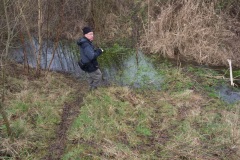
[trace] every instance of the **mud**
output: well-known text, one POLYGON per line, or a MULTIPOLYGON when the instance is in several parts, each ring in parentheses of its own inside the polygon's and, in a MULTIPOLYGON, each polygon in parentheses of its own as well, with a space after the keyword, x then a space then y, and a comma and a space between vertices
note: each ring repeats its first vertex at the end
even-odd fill
POLYGON ((61 121, 56 131, 56 138, 50 143, 48 151, 48 155, 47 155, 42 159, 45 160, 57 160, 61 159, 61 158, 64 153, 65 147, 66 147, 67 137, 67 132, 73 121, 79 113, 80 107, 83 101, 83 94, 80 94, 79 98, 74 102, 70 104, 67 103, 65 104, 64 105, 61 117, 61 121))

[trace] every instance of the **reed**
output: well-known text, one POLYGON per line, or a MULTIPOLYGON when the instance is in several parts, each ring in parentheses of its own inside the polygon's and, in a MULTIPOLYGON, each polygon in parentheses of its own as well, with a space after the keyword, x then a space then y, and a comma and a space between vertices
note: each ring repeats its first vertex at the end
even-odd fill
POLYGON ((217 66, 227 66, 228 64, 227 59, 233 59, 233 67, 240 67, 240 57, 238 52, 240 49, 240 39, 239 35, 240 31, 240 24, 236 16, 234 17, 229 14, 230 9, 225 6, 226 10, 220 9, 221 4, 216 1, 207 2, 196 0, 189 1, 187 0, 183 0, 178 2, 172 3, 168 2, 168 4, 160 6, 161 13, 154 19, 150 23, 150 30, 142 38, 141 47, 148 50, 151 53, 157 53, 169 58, 178 58, 190 61, 194 61, 200 64, 203 64, 217 66))

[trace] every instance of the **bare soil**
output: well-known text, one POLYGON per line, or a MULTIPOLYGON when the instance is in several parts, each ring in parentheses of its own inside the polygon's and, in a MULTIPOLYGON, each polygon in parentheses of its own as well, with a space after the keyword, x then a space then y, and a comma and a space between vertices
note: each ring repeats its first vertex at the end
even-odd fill
POLYGON ((43 159, 50 160, 54 160, 61 159, 65 149, 67 139, 66 136, 67 131, 69 127, 75 118, 79 113, 79 107, 82 102, 83 102, 83 96, 81 93, 80 95, 76 101, 71 103, 71 104, 68 103, 64 104, 63 111, 61 117, 61 121, 56 131, 56 137, 51 143, 49 147, 49 152, 47 156, 43 159))

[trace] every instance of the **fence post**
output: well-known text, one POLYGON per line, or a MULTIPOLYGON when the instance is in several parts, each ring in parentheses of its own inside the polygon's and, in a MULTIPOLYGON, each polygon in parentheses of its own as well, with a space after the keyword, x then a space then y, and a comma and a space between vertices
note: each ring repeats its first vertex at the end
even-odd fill
POLYGON ((234 86, 233 79, 232 68, 231 59, 227 59, 228 63, 229 63, 230 73, 230 81, 232 86, 234 86))

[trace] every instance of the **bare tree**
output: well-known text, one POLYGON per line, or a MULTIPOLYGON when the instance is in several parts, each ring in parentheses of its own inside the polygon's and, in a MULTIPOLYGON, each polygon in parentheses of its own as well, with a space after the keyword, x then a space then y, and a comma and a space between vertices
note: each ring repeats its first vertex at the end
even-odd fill
POLYGON ((37 60, 36 71, 36 75, 39 76, 40 74, 41 69, 41 65, 42 49, 42 30, 43 18, 42 7, 41 0, 38 0, 38 44, 39 46, 37 60))
MULTIPOLYGON (((28 22, 27 21, 26 14, 25 16, 24 10, 28 4, 30 2, 26 1, 18 0, 17 3, 16 7, 17 6, 19 10, 19 15, 21 16, 22 22, 23 23, 22 26, 24 26, 23 29, 26 30, 28 36, 28 40, 29 39, 32 51, 35 58, 37 57, 36 52, 37 52, 34 44, 34 41, 30 32, 30 26, 28 22)), ((24 61, 26 61, 27 55, 26 57, 26 53, 25 52, 24 61)))
MULTIPOLYGON (((11 5, 11 2, 6 0, 3 0, 3 5, 5 18, 6 28, 5 26, 6 30, 7 36, 5 44, 5 48, 2 53, 1 56, 1 60, 0 62, 1 64, 0 68, 1 66, 2 86, 0 106, 0 112, 3 118, 4 122, 5 123, 8 135, 9 136, 11 137, 12 133, 10 126, 9 119, 8 121, 7 115, 4 109, 5 90, 5 83, 6 79, 5 68, 7 64, 6 60, 9 53, 10 44, 14 36, 14 30, 16 26, 16 23, 10 23, 10 21, 8 9, 11 5)), ((15 17, 15 21, 16 20, 19 18, 15 17)))
POLYGON ((60 13, 58 13, 59 15, 59 21, 57 27, 54 43, 52 57, 49 64, 48 68, 48 72, 50 70, 53 60, 55 56, 56 51, 59 45, 59 41, 60 35, 62 31, 63 27, 63 20, 64 16, 63 18, 64 12, 65 2, 67 1, 63 0, 61 2, 61 6, 60 13))

